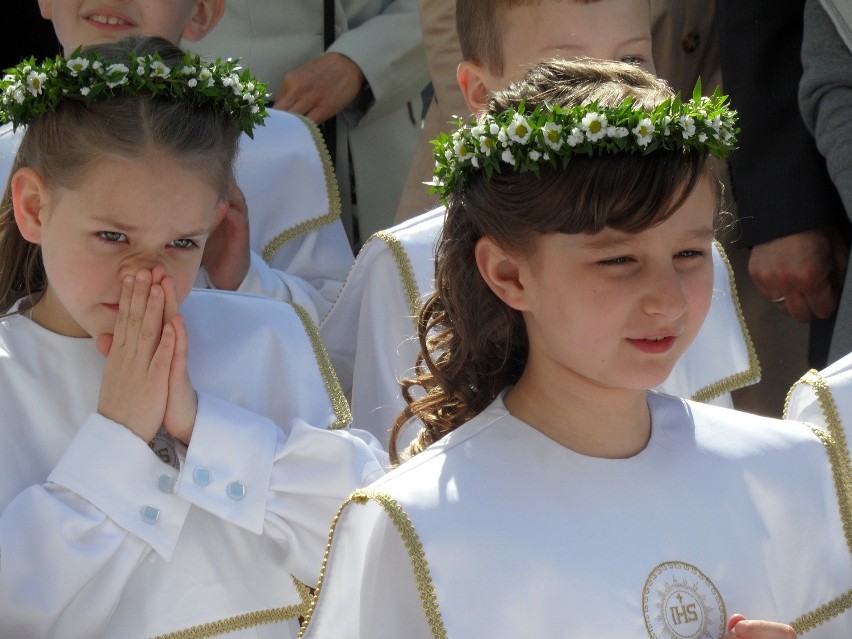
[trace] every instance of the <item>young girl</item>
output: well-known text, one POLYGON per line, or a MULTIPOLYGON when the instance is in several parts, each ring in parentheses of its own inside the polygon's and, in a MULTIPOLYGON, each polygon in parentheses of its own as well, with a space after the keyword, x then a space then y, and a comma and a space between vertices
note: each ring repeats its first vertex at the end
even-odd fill
POLYGON ((681 102, 660 79, 618 61, 542 62, 519 83, 492 97, 487 115, 438 142, 436 178, 450 205, 436 257, 436 290, 420 316, 421 361, 418 376, 404 388, 410 406, 395 428, 413 414, 423 422, 418 440, 401 457, 414 456, 372 486, 353 495, 339 512, 305 637, 490 637, 718 638, 795 636, 788 625, 746 620, 734 612, 786 622, 807 636, 846 637, 852 633, 852 538, 849 534, 848 486, 834 483, 828 448, 804 425, 766 419, 646 391, 662 382, 702 324, 713 288, 711 254, 717 195, 704 163, 708 153, 722 156, 734 146, 735 124, 722 96, 681 102))
POLYGON ((340 502, 379 468, 379 461, 367 445, 346 432, 323 430, 337 421, 329 388, 299 316, 305 312, 280 302, 213 291, 190 292, 208 236, 223 211, 238 135, 261 121, 263 86, 229 62, 204 63, 160 39, 139 39, 90 48, 43 64, 24 63, 2 80, 2 116, 26 130, 0 211, 0 428, 0 636, 9 637, 295 636, 307 589, 317 576, 330 518, 340 502))

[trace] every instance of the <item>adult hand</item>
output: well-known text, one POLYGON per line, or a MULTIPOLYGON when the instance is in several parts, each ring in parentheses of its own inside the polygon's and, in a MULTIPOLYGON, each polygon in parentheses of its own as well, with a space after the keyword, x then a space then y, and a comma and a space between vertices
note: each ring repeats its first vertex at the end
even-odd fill
POLYGON ((229 194, 229 199, 221 204, 221 220, 208 238, 202 258, 202 263, 215 287, 222 290, 237 290, 243 281, 248 271, 250 263, 249 225, 246 199, 238 186, 232 185, 229 194))
POLYGON ((99 336, 97 343, 106 360, 98 403, 98 413, 126 427, 148 443, 153 439, 163 422, 167 401, 170 369, 175 347, 175 331, 172 325, 163 323, 165 296, 162 284, 155 282, 151 270, 142 269, 135 276, 129 275, 123 279, 115 327, 112 336, 99 336))
POLYGON ((725 636, 725 639, 743 638, 752 639, 796 639, 797 635, 793 629, 788 625, 772 622, 757 620, 747 620, 743 615, 735 614, 729 620, 727 626, 728 632, 725 636))
POLYGON ((305 116, 319 124, 335 116, 347 106, 358 96, 365 79, 361 69, 349 58, 339 53, 329 52, 311 60, 286 74, 274 102, 274 108, 305 116))
POLYGON ((830 317, 836 310, 848 259, 848 253, 838 232, 833 228, 822 228, 789 235, 752 247, 748 266, 749 272, 759 291, 767 298, 777 303, 779 308, 801 322, 808 322, 814 317, 824 319, 830 317))

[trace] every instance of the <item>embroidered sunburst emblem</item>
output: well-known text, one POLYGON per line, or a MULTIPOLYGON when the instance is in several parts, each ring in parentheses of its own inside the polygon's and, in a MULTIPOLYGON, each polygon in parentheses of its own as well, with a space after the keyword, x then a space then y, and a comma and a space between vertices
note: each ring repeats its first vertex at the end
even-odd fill
POLYGON ((643 589, 643 610, 650 639, 721 639, 725 631, 725 607, 720 594, 710 580, 694 566, 681 562, 668 562, 658 565, 648 578, 643 589))

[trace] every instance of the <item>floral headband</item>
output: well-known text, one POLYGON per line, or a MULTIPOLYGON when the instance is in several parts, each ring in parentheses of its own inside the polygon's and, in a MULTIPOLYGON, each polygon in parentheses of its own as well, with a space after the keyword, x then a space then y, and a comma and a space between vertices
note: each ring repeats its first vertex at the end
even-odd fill
POLYGON ((140 55, 130 52, 126 63, 105 60, 97 53, 78 48, 67 60, 60 56, 38 64, 31 58, 6 71, 0 83, 0 121, 12 123, 14 128, 27 124, 39 115, 51 110, 63 99, 74 99, 89 102, 109 98, 143 93, 185 101, 193 105, 211 104, 234 117, 242 131, 252 137, 253 127, 262 124, 267 114, 265 106, 266 88, 233 60, 206 62, 196 55, 186 54, 180 66, 168 67, 158 55, 140 55))
POLYGON ((736 146, 736 112, 728 107, 727 100, 717 89, 712 97, 702 97, 700 79, 691 100, 683 103, 679 95, 665 101, 650 112, 634 109, 630 97, 614 108, 602 107, 596 102, 572 107, 544 104, 527 113, 525 103, 497 114, 486 114, 470 125, 458 120, 459 128, 450 135, 443 133, 434 141, 436 166, 431 191, 439 194, 443 202, 476 171, 485 171, 487 178, 509 164, 518 172, 532 171, 538 176, 541 164, 564 168, 574 155, 589 156, 618 153, 650 153, 656 150, 702 150, 716 157, 726 157, 736 146))

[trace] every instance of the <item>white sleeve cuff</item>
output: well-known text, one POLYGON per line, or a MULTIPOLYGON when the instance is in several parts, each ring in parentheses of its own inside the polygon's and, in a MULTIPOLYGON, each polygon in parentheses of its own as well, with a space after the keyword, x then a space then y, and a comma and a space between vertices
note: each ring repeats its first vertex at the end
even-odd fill
POLYGON ((214 396, 199 392, 196 422, 176 488, 178 495, 216 516, 258 534, 263 531, 272 466, 280 431, 274 422, 214 396))
POLYGON ((170 561, 190 505, 170 491, 177 473, 172 467, 162 462, 140 438, 121 425, 94 412, 87 419, 47 479, 77 494, 91 503, 119 525, 147 543, 166 560, 170 561))

